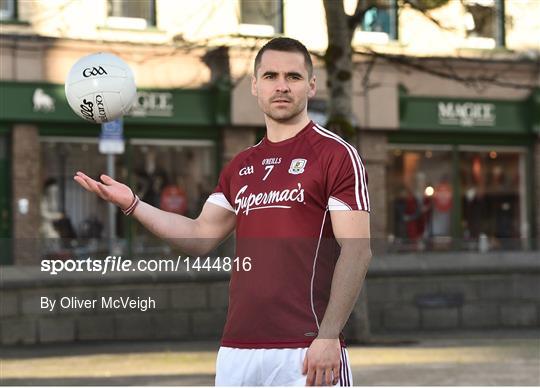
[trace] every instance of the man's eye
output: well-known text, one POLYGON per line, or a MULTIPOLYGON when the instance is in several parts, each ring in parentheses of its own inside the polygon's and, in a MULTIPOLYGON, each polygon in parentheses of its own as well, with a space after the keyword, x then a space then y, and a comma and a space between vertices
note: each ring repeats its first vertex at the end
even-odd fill
POLYGON ((270 79, 275 78, 275 75, 268 74, 263 77, 266 79, 270 79))

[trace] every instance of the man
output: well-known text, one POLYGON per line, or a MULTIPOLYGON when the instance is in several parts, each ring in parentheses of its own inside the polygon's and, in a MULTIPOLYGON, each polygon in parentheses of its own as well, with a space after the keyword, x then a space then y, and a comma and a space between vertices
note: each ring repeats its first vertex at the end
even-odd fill
POLYGON ((222 171, 217 188, 207 201, 197 219, 190 219, 162 211, 138 200, 128 187, 104 175, 99 183, 78 172, 75 178, 82 186, 119 206, 159 237, 176 241, 188 253, 205 254, 236 229, 236 257, 251 257, 251 270, 236 269, 231 272, 228 315, 217 360, 215 385, 352 385, 352 378, 345 348, 340 333, 350 314, 360 291, 371 256, 369 245, 369 202, 365 169, 355 149, 333 133, 312 122, 307 115, 307 101, 317 92, 310 55, 301 42, 288 38, 276 38, 267 43, 259 52, 255 60, 252 92, 264 114, 267 130, 265 138, 258 144, 240 153, 222 171))

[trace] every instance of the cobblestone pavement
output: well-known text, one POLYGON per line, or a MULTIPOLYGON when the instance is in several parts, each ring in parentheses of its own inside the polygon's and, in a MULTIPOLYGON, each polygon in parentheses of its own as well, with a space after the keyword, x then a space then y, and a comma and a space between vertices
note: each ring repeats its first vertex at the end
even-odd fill
MULTIPOLYGON (((540 385, 540 331, 500 331, 502 332, 406 334, 387 336, 374 336, 373 344, 360 346, 348 346, 355 385, 536 385, 540 385)), ((194 343, 139 342, 135 343, 100 343, 7 347, 0 348, 0 369, 1 385, 213 385, 217 343, 194 343)))

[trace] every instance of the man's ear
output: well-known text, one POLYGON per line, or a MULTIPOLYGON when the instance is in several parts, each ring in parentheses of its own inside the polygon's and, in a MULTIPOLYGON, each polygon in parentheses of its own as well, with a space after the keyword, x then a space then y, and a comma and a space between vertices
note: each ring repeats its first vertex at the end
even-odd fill
POLYGON ((308 98, 312 98, 316 93, 316 77, 314 76, 313 75, 310 81, 309 80, 309 85, 308 98))
POLYGON ((251 79, 251 93, 253 96, 257 96, 256 81, 257 83, 256 77, 254 74, 251 79))

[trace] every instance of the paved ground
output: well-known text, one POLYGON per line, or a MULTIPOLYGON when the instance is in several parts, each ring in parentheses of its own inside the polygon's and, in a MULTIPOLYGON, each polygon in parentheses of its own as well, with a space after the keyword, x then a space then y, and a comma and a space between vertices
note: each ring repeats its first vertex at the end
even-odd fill
MULTIPOLYGON (((540 331, 505 331, 501 332, 491 332, 444 334, 405 334, 398 336, 376 336, 373 344, 349 347, 355 385, 540 385, 540 331)), ((102 343, 17 347, 0 347, 0 369, 1 385, 213 385, 215 356, 217 347, 216 343, 187 343, 140 342, 136 343, 102 343)))

